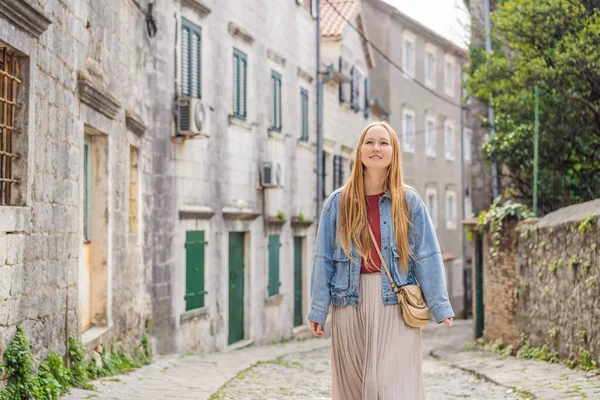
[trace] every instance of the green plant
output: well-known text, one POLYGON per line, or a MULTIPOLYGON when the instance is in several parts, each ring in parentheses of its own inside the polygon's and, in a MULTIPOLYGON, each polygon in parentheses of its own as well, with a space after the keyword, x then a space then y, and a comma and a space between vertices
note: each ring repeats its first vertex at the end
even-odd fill
POLYGON ((542 241, 540 245, 541 249, 543 250, 547 250, 547 245, 546 241, 542 241))
POLYGON ((559 333, 559 329, 555 327, 553 327, 549 332, 549 334, 552 340, 556 340, 557 338, 559 333))
POLYGON ((482 227, 487 226, 489 230, 491 242, 490 245, 490 267, 494 267, 497 263, 499 252, 498 248, 502 237, 502 224, 505 219, 510 218, 524 219, 530 216, 527 206, 516 202, 508 198, 511 194, 508 192, 501 197, 496 198, 488 211, 483 211, 479 217, 478 225, 482 227))
POLYGON ((284 212, 280 210, 277 213, 277 218, 283 221, 285 221, 286 220, 286 216, 284 212))
POLYGON ((71 381, 72 386, 90 390, 94 389, 94 385, 89 380, 88 369, 85 360, 85 350, 79 340, 74 336, 72 334, 69 338, 69 346, 68 353, 70 361, 70 369, 72 374, 71 381))
POLYGON ((586 330, 581 330, 577 332, 577 336, 580 342, 586 342, 587 340, 587 334, 586 330))
POLYGON ((597 286, 597 282, 595 278, 591 277, 586 280, 586 281, 590 286, 595 287, 597 286))
POLYGON ((306 220, 304 214, 301 213, 297 215, 297 219, 301 222, 304 222, 306 220))
POLYGON ((579 367, 587 371, 594 370, 598 367, 598 362, 591 357, 590 352, 582 348, 580 348, 579 353, 580 351, 579 366, 579 367))
POLYGON ((589 261, 585 261, 587 262, 584 262, 583 266, 586 271, 586 272, 590 272, 589 271, 591 267, 591 262, 589 261))
POLYGON ((50 352, 43 362, 41 362, 38 368, 38 376, 40 383, 40 388, 49 399, 57 398, 68 391, 71 387, 71 371, 66 368, 62 358, 54 352, 50 352))
POLYGON ((474 238, 474 234, 472 229, 467 226, 465 226, 464 229, 466 235, 466 239, 470 242, 472 242, 474 238))
POLYGON ((590 215, 581 221, 579 225, 579 232, 583 235, 585 235, 587 230, 594 224, 596 223, 597 219, 598 218, 594 215, 590 215))
POLYGON ((579 264, 579 260, 576 254, 572 253, 571 257, 568 264, 569 270, 574 271, 575 269, 579 264))
POLYGON ((557 260, 553 260, 550 264, 548 268, 549 272, 556 274, 556 273, 558 266, 558 262, 557 260))

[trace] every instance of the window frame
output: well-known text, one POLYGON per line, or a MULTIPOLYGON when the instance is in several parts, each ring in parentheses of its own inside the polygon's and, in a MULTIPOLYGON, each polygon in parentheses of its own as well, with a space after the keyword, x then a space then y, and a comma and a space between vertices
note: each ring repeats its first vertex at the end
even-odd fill
POLYGON ((300 88, 300 133, 301 131, 300 141, 304 142, 308 142, 309 138, 309 94, 308 90, 304 88, 300 88))
POLYGON ((437 81, 437 48, 428 42, 425 47, 424 60, 424 81, 426 86, 432 89, 436 89, 437 81), (428 76, 428 57, 430 54, 432 56, 431 73, 431 77, 428 76))
POLYGON ((233 50, 233 71, 232 76, 233 80, 232 101, 232 116, 245 122, 247 116, 247 86, 248 78, 247 80, 248 70, 247 55, 243 52, 234 47, 233 50), (240 79, 240 66, 243 65, 243 77, 240 79), (240 90, 243 89, 243 96, 240 96, 240 90), (237 95, 237 102, 236 99, 236 93, 237 95))
POLYGON ((182 16, 181 35, 181 67, 180 72, 181 76, 181 80, 180 84, 182 97, 186 97, 202 99, 202 28, 182 16), (192 44, 192 34, 198 34, 198 62, 197 64, 198 74, 197 78, 198 82, 198 88, 197 86, 198 95, 195 97, 191 91, 192 87, 192 76, 193 71, 192 67, 193 61, 193 57, 191 57, 191 49, 190 51, 187 68, 187 76, 188 84, 187 93, 184 83, 185 76, 184 71, 185 66, 184 59, 185 49, 184 38, 184 30, 188 29, 189 40, 188 47, 189 49, 192 44))
POLYGON ((439 206, 439 200, 437 188, 431 187, 425 188, 425 203, 433 224, 436 229, 438 226, 438 218, 439 214, 438 210, 439 206), (432 208, 429 199, 430 195, 433 195, 435 201, 432 208))
POLYGON ((455 97, 456 87, 456 82, 455 84, 456 76, 456 61, 454 57, 449 54, 445 54, 444 59, 444 90, 445 94, 451 97, 455 97), (450 73, 451 80, 448 79, 448 65, 452 66, 451 67, 451 75, 450 73))
POLYGON ((446 229, 451 230, 456 229, 457 225, 456 221, 457 217, 457 199, 456 192, 452 190, 447 190, 445 196, 445 207, 446 213, 445 217, 446 225, 446 229), (452 207, 449 207, 449 202, 450 198, 452 201, 452 207))
POLYGON ((425 145, 425 154, 426 156, 435 158, 437 155, 437 122, 435 116, 431 115, 425 115, 425 129, 424 133, 425 145), (429 140, 429 132, 430 134, 428 123, 433 122, 433 133, 432 140, 429 140))
POLYGON ((415 153, 415 128, 416 122, 415 113, 413 110, 405 108, 402 113, 402 148, 403 152, 411 153, 415 153), (406 127, 407 116, 410 116, 412 120, 412 131, 411 140, 409 143, 409 138, 406 127))
POLYGON ((444 154, 445 154, 444 158, 448 161, 455 161, 456 141, 456 131, 454 122, 450 120, 446 120, 444 123, 444 154), (449 139, 448 135, 449 131, 452 135, 452 140, 447 140, 449 139))
POLYGON ((402 52, 402 63, 405 74, 415 79, 416 70, 415 72, 416 60, 416 35, 406 29, 403 33, 402 52), (406 53, 406 47, 407 43, 411 44, 412 48, 411 56, 412 56, 410 60, 407 60, 406 53))
POLYGON ((271 69, 271 96, 270 125, 270 129, 277 132, 281 132, 282 130, 282 74, 279 73, 271 69))

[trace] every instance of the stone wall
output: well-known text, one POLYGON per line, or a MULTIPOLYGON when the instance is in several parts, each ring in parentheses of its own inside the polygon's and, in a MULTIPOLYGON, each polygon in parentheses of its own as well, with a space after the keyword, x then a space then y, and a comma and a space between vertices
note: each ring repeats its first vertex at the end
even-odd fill
MULTIPOLYGON (((513 244, 515 239, 517 220, 504 220, 502 228, 502 238, 498 247, 498 252, 496 263, 491 263, 488 257, 484 262, 483 286, 484 300, 484 317, 485 323, 484 340, 491 341, 500 338, 505 345, 512 344, 515 348, 518 344, 519 335, 517 323, 514 317, 517 311, 517 300, 514 293, 517 286, 516 276, 518 272, 515 260, 515 251, 513 244)), ((484 246, 483 254, 490 255, 490 237, 486 234, 483 242, 484 246)))
POLYGON ((600 227, 598 222, 591 222, 586 226, 585 233, 580 232, 581 221, 591 215, 600 215, 600 200, 562 209, 543 218, 536 225, 522 225, 519 229, 520 235, 516 250, 516 261, 519 271, 519 298, 516 319, 520 332, 526 335, 531 345, 535 347, 547 346, 549 350, 557 352, 562 359, 580 359, 580 349, 588 350, 593 359, 597 359, 600 355, 600 254, 597 247, 600 243, 600 227))
MULTIPOLYGON (((532 219, 519 222, 515 220, 505 220, 501 232, 502 238, 498 247, 497 263, 491 266, 489 233, 486 229, 479 232, 484 234, 483 244, 484 340, 490 342, 500 339, 505 346, 512 345, 516 348, 521 344, 521 337, 528 340, 530 346, 538 348, 546 346, 549 352, 556 352, 561 359, 579 360, 586 350, 591 360, 600 357, 600 329, 598 323, 600 319, 600 253, 598 249, 600 242, 600 199, 589 202, 564 208, 547 215, 540 220, 532 219)), ((474 293, 476 283, 474 278, 474 293)))

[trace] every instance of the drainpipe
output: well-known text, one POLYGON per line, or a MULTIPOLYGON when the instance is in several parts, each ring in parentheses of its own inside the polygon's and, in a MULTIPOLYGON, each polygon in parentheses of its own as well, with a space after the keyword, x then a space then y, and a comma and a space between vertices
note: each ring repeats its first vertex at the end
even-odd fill
MULTIPOLYGON (((465 140, 464 135, 466 123, 466 108, 464 82, 464 74, 461 74, 461 131, 461 188, 462 218, 463 222, 466 218, 465 200, 467 192, 467 190, 465 156, 465 140)), ((462 238, 463 275, 463 285, 464 317, 466 317, 468 308, 467 299, 467 292, 465 274, 467 258, 468 258, 468 249, 466 233, 463 227, 462 238)))
POLYGON ((323 152, 323 84, 320 72, 321 66, 321 41, 320 18, 320 1, 315 1, 317 18, 316 19, 316 74, 317 96, 317 151, 316 155, 317 159, 317 183, 316 187, 317 191, 316 202, 316 220, 319 221, 323 200, 324 185, 323 168, 323 160, 322 156, 323 152))

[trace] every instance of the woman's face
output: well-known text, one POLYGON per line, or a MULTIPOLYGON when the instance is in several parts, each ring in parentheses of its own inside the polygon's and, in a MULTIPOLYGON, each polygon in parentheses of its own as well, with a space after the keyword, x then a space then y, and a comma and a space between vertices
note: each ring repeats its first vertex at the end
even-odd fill
POLYGON ((388 131, 382 126, 377 125, 370 128, 367 132, 361 147, 361 161, 367 169, 385 169, 390 165, 393 151, 388 131))

